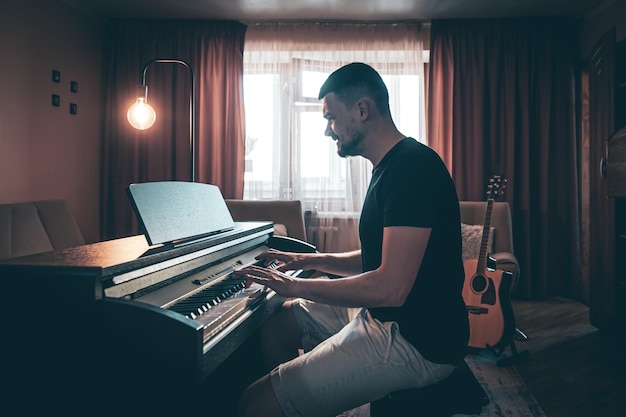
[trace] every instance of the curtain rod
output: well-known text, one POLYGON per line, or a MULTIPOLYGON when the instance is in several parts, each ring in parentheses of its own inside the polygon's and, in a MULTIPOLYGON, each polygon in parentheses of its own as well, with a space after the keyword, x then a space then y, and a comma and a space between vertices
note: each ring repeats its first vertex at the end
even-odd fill
POLYGON ((254 21, 240 20, 240 23, 245 24, 264 24, 268 23, 271 24, 288 23, 292 24, 305 23, 335 23, 358 24, 387 24, 410 23, 420 23, 425 26, 431 26, 431 20, 389 20, 373 21, 351 20, 278 20, 274 21, 268 20, 258 20, 254 21))

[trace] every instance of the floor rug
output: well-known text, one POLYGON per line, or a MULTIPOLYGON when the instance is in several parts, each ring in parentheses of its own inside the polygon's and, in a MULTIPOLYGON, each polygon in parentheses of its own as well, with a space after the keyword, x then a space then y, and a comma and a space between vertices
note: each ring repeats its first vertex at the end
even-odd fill
POLYGON ((475 354, 471 354, 466 357, 466 362, 485 391, 490 401, 485 407, 480 415, 482 417, 546 417, 541 407, 524 382, 514 365, 502 366, 497 365, 498 358, 486 350, 475 354))
MULTIPOLYGON (((466 356, 466 362, 489 397, 490 402, 484 408, 479 417, 546 417, 541 407, 525 384, 514 365, 498 366, 497 362, 499 358, 486 351, 477 353, 466 356)), ((367 404, 358 408, 342 413, 337 417, 370 417, 369 405, 367 404)), ((463 414, 458 414, 454 417, 467 417, 463 414)))

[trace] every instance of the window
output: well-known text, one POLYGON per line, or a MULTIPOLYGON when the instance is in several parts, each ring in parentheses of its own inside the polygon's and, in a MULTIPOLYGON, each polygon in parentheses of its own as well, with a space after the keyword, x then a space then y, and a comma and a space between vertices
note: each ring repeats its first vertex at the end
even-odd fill
POLYGON ((392 115, 400 131, 419 140, 424 140, 423 65, 421 61, 421 44, 416 33, 407 30, 409 38, 415 37, 406 51, 398 50, 398 42, 379 41, 388 33, 398 36, 397 25, 337 25, 324 26, 321 31, 319 25, 293 25, 285 35, 286 26, 267 24, 248 28, 244 58, 244 96, 246 120, 246 164, 244 199, 300 199, 307 210, 330 212, 359 212, 370 179, 371 164, 362 157, 342 158, 336 155, 336 144, 324 134, 327 122, 322 116, 322 106, 317 97, 319 89, 330 73, 342 65, 356 61, 367 62, 380 72, 389 90, 392 115), (329 35, 331 39, 342 39, 338 44, 325 40, 329 35), (372 33, 371 26, 379 29, 380 34, 372 33), (333 29, 337 29, 336 36, 331 36, 333 29), (364 29, 368 36, 363 40, 364 29), (304 41, 297 42, 300 35, 304 41))

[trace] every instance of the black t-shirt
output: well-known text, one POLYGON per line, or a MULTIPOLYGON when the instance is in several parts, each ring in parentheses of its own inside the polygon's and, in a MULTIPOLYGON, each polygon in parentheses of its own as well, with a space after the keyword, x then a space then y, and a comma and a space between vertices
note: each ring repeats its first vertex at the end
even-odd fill
POLYGON ((469 327, 466 309, 462 296, 464 277, 458 196, 453 182, 442 160, 432 149, 411 138, 405 138, 393 147, 374 169, 362 211, 359 228, 364 272, 380 267, 382 254, 383 228, 393 226, 407 226, 428 228, 432 229, 422 264, 412 289, 403 306, 397 307, 369 308, 372 316, 382 321, 394 321, 398 323, 401 334, 428 360, 439 363, 456 363, 465 356, 469 337, 469 327))

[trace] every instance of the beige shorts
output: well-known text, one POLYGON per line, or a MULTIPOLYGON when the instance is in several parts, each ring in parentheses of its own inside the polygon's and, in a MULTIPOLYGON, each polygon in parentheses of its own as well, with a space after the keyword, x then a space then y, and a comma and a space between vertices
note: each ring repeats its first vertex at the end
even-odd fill
POLYGON ((430 385, 447 377, 454 369, 453 365, 437 364, 424 359, 416 349, 401 336, 397 322, 381 322, 373 318, 366 309, 335 307, 299 299, 292 302, 292 308, 303 335, 304 354, 275 368, 271 373, 272 386, 285 415, 289 417, 324 417, 333 416, 380 398, 393 391, 430 385))

